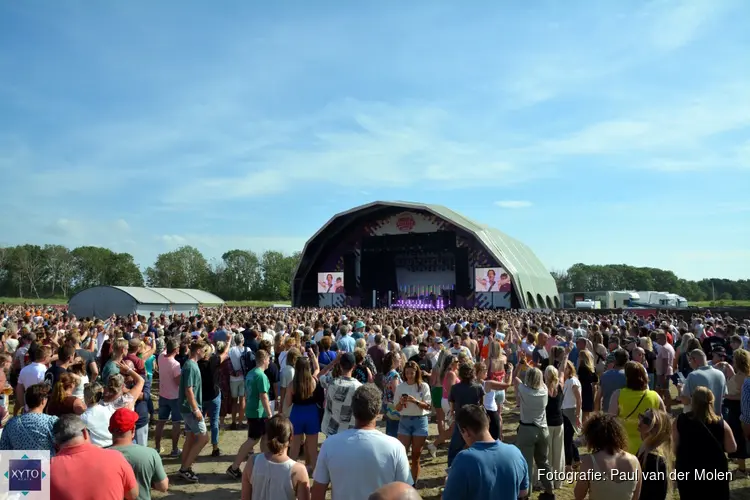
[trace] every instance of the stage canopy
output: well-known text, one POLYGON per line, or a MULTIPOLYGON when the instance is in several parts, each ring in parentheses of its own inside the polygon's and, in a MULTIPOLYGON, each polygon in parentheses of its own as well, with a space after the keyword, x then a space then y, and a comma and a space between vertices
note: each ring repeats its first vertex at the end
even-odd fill
MULTIPOLYGON (((298 306, 308 306, 316 304, 321 273, 330 280, 332 275, 338 279, 336 271, 355 270, 354 264, 347 264, 347 255, 357 255, 363 238, 382 235, 426 233, 445 231, 453 231, 458 234, 459 246, 467 247, 473 277, 474 269, 483 268, 502 267, 510 277, 514 292, 514 307, 536 309, 560 307, 555 280, 547 269, 528 246, 496 229, 472 220, 444 206, 400 201, 376 201, 336 214, 307 241, 294 274, 292 289, 293 305, 298 306)), ((347 299, 356 293, 353 278, 344 276, 347 299)), ((467 306, 474 305, 468 301, 467 306)))

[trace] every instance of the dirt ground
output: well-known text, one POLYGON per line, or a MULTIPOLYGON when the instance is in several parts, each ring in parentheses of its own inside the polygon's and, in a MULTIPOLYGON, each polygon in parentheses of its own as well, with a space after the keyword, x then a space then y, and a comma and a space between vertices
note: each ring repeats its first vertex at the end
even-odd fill
MULTIPOLYGON (((237 500, 240 494, 240 482, 229 478, 225 473, 239 447, 244 442, 246 430, 228 431, 221 431, 220 438, 221 457, 216 458, 210 457, 211 449, 210 445, 205 448, 194 468, 200 479, 200 484, 189 484, 176 475, 179 465, 178 459, 163 457, 164 466, 170 477, 170 485, 168 493, 152 492, 153 498, 168 499, 237 500)), ((437 458, 432 459, 426 449, 422 456, 422 470, 417 487, 424 500, 440 500, 445 479, 445 469, 447 465, 447 444, 439 447, 437 458)), ((750 479, 735 473, 731 486, 730 499, 735 500, 750 500, 750 479)), ((505 442, 514 442, 518 420, 518 411, 505 411, 503 415, 504 426, 503 430, 505 442)), ((573 500, 573 485, 566 484, 555 492, 559 500, 573 500)), ((430 438, 438 433, 435 424, 430 424, 430 438)), ((165 435, 169 435, 169 424, 167 424, 165 435)), ((164 441, 163 447, 169 447, 169 441, 164 441)), ((730 470, 736 470, 736 465, 730 464, 730 470)), ((318 442, 322 443, 325 438, 322 434, 318 442)), ((512 399, 507 406, 512 408, 513 403, 512 399)), ((153 445, 153 430, 150 436, 153 445)), ((327 498, 331 498, 329 489, 327 498)), ((675 492, 674 498, 679 498, 675 492)))

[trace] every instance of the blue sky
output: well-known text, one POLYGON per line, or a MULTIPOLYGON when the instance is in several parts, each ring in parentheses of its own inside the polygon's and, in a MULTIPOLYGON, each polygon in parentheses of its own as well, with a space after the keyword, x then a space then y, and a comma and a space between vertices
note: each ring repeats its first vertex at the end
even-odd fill
POLYGON ((750 3, 741 0, 528 2, 344 1, 289 2, 181 1, 90 2, 61 0, 54 2, 1 2, 0 11, 0 172, 5 182, 0 204, 0 244, 39 243, 94 244, 132 253, 144 268, 160 253, 190 243, 212 258, 231 248, 297 250, 333 214, 376 199, 439 202, 528 243, 550 269, 563 269, 574 263, 624 263, 668 268, 685 278, 750 277, 750 29, 750 3))

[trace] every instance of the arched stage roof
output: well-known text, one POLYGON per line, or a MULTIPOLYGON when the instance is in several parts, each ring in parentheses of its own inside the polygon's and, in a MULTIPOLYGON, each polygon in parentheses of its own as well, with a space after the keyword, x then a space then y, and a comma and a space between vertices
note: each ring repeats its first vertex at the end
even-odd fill
POLYGON ((555 280, 547 269, 529 247, 499 230, 477 222, 441 205, 419 203, 400 201, 376 201, 336 214, 313 235, 305 244, 300 261, 295 269, 292 295, 294 300, 299 301, 297 288, 310 270, 309 268, 318 257, 326 241, 343 232, 358 220, 375 216, 380 212, 390 209, 411 210, 427 212, 446 221, 476 237, 486 251, 500 263, 510 275, 522 308, 533 308, 559 307, 559 298, 555 280))

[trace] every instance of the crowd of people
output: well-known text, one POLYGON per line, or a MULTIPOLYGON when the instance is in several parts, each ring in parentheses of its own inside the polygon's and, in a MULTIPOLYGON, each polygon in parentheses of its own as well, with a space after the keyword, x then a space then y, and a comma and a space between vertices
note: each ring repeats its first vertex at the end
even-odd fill
POLYGON ((178 479, 197 484, 196 459, 211 442, 211 457, 234 456, 225 479, 240 481, 243 500, 324 499, 329 489, 334 500, 418 498, 422 463, 445 449, 447 456, 443 499, 527 498, 534 492, 548 500, 566 483, 574 483, 575 499, 664 500, 676 490, 682 499, 728 499, 731 478, 746 474, 747 432, 750 427, 750 322, 701 312, 685 318, 665 312, 645 317, 634 314, 598 314, 594 311, 387 310, 381 309, 204 308, 196 316, 160 315, 76 319, 63 308, 7 307, 0 311, 0 374, 2 430, 0 450, 49 450, 52 456, 50 480, 53 499, 151 499, 151 490, 168 491, 169 481, 161 457, 179 459, 178 479), (246 431, 246 441, 236 450, 220 450, 221 431, 246 431), (503 420, 511 417, 520 423, 513 434, 503 420), (730 473, 728 458, 737 463, 730 473), (430 421, 438 430, 431 436, 430 421))

